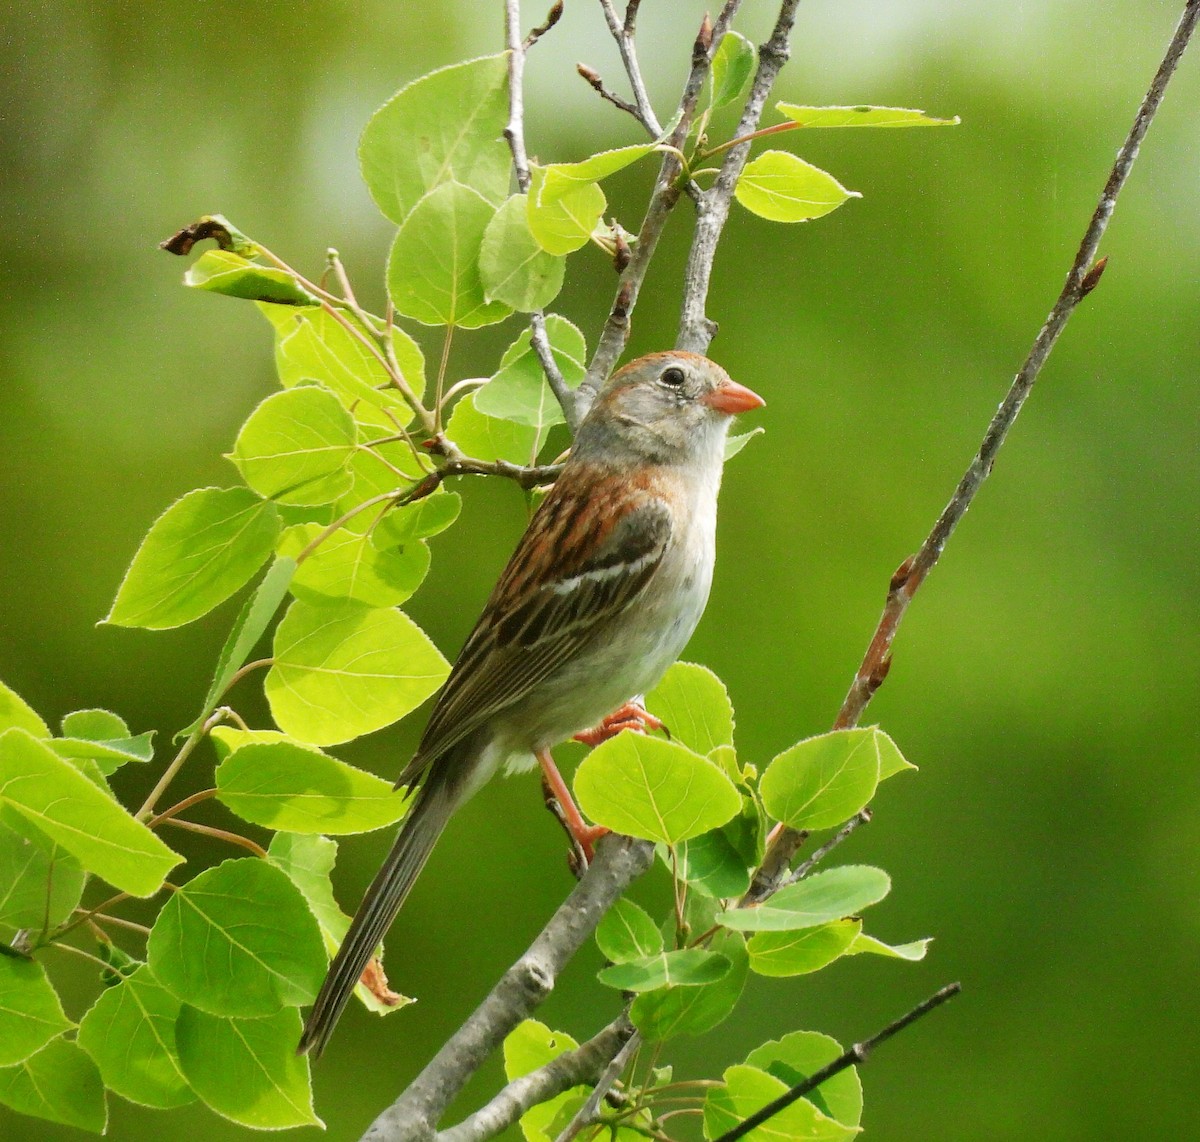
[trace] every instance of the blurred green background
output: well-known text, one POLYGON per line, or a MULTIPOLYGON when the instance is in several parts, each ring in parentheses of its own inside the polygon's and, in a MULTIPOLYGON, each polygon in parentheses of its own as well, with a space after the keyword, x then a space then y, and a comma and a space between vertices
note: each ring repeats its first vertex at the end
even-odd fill
MULTIPOLYGON (((870 1136, 911 1141, 1200 1137, 1196 709, 1196 392, 1200 363, 1200 58, 1186 58, 1105 239, 1109 273, 1069 328, 989 482, 903 626, 891 676, 871 711, 922 769, 881 793, 874 821, 838 854, 888 868, 896 888, 871 916, 881 938, 938 937, 922 965, 854 958, 806 980, 753 980, 740 1013, 709 1038, 672 1044, 667 1056, 682 1073, 714 1075, 766 1038, 801 1027, 859 1039, 949 979, 963 980, 963 997, 888 1047, 863 1070, 870 1136)), ((269 330, 249 305, 180 288, 183 265, 155 243, 199 214, 215 210, 313 274, 329 244, 340 248, 365 301, 377 302, 389 231, 356 176, 355 139, 370 112, 404 81, 500 45, 500 3, 360 0, 7 3, 0 24, 4 253, 0 261, 0 675, 52 721, 78 706, 105 705, 167 738, 193 716, 233 610, 167 634, 95 628, 140 537, 166 504, 192 487, 235 482, 221 451, 273 381, 269 330)), ((767 397, 766 431, 727 471, 713 600, 688 654, 722 674, 738 708, 740 750, 756 762, 829 725, 875 623, 889 573, 916 546, 948 496, 1047 310, 1182 4, 1155 0, 890 0, 806 0, 779 96, 802 103, 895 103, 963 117, 962 127, 936 131, 819 133, 785 142, 865 195, 825 220, 786 229, 735 212, 719 254, 709 313, 722 324, 712 355, 767 397)), ((352 1009, 316 1073, 317 1105, 334 1140, 354 1139, 464 1017, 569 889, 561 837, 529 777, 494 783, 454 821, 389 940, 391 982, 421 1002, 383 1021, 352 1009)), ((548 161, 637 140, 632 126, 573 75, 582 59, 619 87, 619 66, 595 5, 578 0, 529 62, 529 149, 548 161)), ((408 608, 452 657, 524 523, 517 490, 474 482, 463 522, 434 544, 434 574, 408 608)), ((703 3, 644 0, 642 54, 661 111, 674 103, 703 3)), ((672 342, 689 227, 686 204, 676 215, 638 309, 632 353, 672 342)), ((582 1039, 615 1012, 614 997, 594 984, 595 949, 577 959, 543 1014, 582 1039)), ((200 1108, 150 1114, 114 1099, 109 1135, 125 1141, 199 1132, 213 1140, 251 1136, 200 1108)), ((614 281, 602 257, 578 254, 559 307, 595 339, 614 281)), ((402 766, 420 724, 420 718, 340 751, 391 776, 402 766)), ((460 337, 451 366, 458 376, 486 375, 518 326, 460 337)), ((379 834, 343 846, 338 891, 353 903, 389 841, 379 834)), ((609 201, 633 230, 652 174, 647 166, 611 183, 609 201)), ((0 1137, 35 1141, 73 1133, 0 1110, 0 1137)), ((51 966, 78 1016, 93 984, 56 960, 51 966)), ((742 30, 761 40, 775 5, 746 0, 742 30)), ((264 707, 248 685, 238 704, 262 725, 264 707)), ((482 1098, 500 1076, 494 1064, 471 1090, 482 1098)), ((641 900, 663 899, 653 876, 636 889, 641 900)), ((124 770, 126 790, 143 793, 148 777, 124 770)))

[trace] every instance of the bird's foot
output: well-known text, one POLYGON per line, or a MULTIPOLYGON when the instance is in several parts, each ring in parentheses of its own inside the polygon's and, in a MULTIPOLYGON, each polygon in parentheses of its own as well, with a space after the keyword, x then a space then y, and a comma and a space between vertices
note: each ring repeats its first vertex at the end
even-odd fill
POLYGON ((567 833, 573 848, 567 857, 573 874, 580 878, 593 861, 596 842, 611 830, 588 824, 578 808, 548 749, 536 752, 542 771, 542 780, 545 803, 567 833))
POLYGON ((667 726, 638 703, 631 701, 622 706, 607 717, 597 726, 574 735, 574 740, 593 747, 610 739, 625 729, 643 733, 653 731, 663 731, 669 740, 672 736, 667 726))

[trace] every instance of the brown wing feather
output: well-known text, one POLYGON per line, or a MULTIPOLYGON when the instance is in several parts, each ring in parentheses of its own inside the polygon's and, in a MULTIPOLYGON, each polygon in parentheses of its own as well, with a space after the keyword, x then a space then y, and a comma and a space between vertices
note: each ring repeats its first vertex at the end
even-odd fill
POLYGON ((599 477, 584 468, 565 472, 533 518, 468 639, 440 695, 417 752, 397 784, 413 783, 433 761, 501 710, 518 700, 583 648, 599 621, 623 610, 639 595, 658 567, 671 534, 671 512, 664 500, 617 475, 599 477))

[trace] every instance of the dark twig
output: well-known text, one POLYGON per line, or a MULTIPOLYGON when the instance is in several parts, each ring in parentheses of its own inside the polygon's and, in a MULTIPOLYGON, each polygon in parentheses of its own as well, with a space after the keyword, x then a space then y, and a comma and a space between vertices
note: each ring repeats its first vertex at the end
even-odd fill
POLYGON ((796 1101, 850 1066, 865 1063, 874 1049, 918 1020, 961 993, 961 984, 956 982, 945 987, 870 1038, 854 1045, 841 1056, 747 1118, 738 1125, 720 1136, 714 1142, 736 1142, 796 1101))
MULTIPOLYGON (((562 12, 562 3, 555 3, 543 28, 534 30, 526 40, 522 40, 520 30, 520 0, 505 0, 506 44, 509 50, 509 94, 510 114, 504 133, 513 156, 513 167, 520 191, 527 194, 532 184, 524 136, 523 113, 523 75, 526 49, 542 34, 556 23, 562 12)), ((543 312, 538 309, 530 318, 531 344, 540 362, 548 384, 559 404, 571 434, 575 432, 580 416, 575 396, 563 377, 552 353, 543 312)))
POLYGON ((567 1125, 556 1138, 554 1142, 570 1142, 584 1129, 596 1121, 600 1105, 641 1044, 641 1034, 634 1030, 618 1051, 612 1055, 611 1060, 597 1081, 594 1088, 585 1101, 567 1125))
POLYGON ((819 847, 803 862, 798 866, 786 880, 785 884, 795 883, 807 876, 828 854, 845 840, 860 826, 869 822, 872 818, 872 809, 865 807, 838 830, 835 835, 819 847))
POLYGON ((635 46, 634 27, 636 21, 637 5, 632 3, 627 9, 625 19, 619 18, 611 0, 600 0, 600 4, 611 34, 618 48, 634 95, 635 104, 631 111, 650 134, 656 138, 662 134, 662 127, 654 111, 642 76, 635 46))
POLYGON ((434 1139, 438 1120, 454 1097, 509 1033, 543 1001, 553 988, 558 975, 593 931, 601 918, 634 879, 647 869, 653 858, 653 847, 647 843, 613 835, 600 840, 594 862, 527 951, 499 980, 487 997, 397 1100, 378 1117, 363 1137, 370 1142, 411 1142, 434 1139))
MULTIPOLYGON (((945 546, 995 464, 996 457, 1057 340, 1081 300, 1096 287, 1105 263, 1095 257, 1119 196, 1171 78, 1200 18, 1200 0, 1188 0, 1172 39, 1114 163, 1059 296, 988 427, 978 451, 918 552, 904 561, 892 577, 883 613, 834 725, 836 729, 854 727, 886 676, 891 662, 891 648, 900 623, 915 594, 937 562, 945 546)), ((751 899, 762 899, 772 891, 795 853, 796 831, 784 828, 772 842, 750 890, 751 899)))
POLYGON ((579 75, 604 99, 641 122, 640 114, 637 107, 612 91, 604 85, 602 78, 596 70, 585 64, 579 62, 576 69, 579 75))

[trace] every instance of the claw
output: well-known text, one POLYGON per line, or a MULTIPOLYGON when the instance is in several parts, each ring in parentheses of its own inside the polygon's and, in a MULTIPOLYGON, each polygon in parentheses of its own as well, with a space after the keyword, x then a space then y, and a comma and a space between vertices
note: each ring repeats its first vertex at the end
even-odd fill
POLYGON ((623 730, 645 733, 652 731, 663 731, 670 740, 671 735, 667 726, 638 703, 631 701, 622 706, 607 717, 597 726, 574 735, 574 740, 593 747, 610 739, 623 730))

